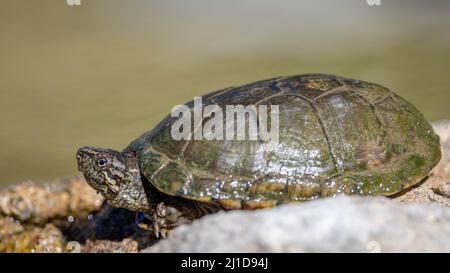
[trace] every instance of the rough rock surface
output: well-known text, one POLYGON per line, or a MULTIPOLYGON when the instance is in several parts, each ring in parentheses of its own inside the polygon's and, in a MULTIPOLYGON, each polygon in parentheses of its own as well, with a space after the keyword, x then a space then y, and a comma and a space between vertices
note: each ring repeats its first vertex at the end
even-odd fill
POLYGON ((6 218, 0 218, 0 252, 47 252, 58 253, 63 251, 63 239, 61 230, 54 226, 53 224, 49 223, 42 227, 25 227, 12 217, 6 218))
POLYGON ((142 230, 135 225, 134 219, 135 213, 126 210, 113 208, 104 203, 104 199, 99 195, 81 179, 71 179, 54 183, 42 184, 31 182, 26 182, 15 185, 9 186, 0 191, 0 252, 136 252, 144 247, 151 245, 156 239, 152 233, 142 230))
POLYGON ((139 244, 135 241, 131 239, 125 239, 119 242, 108 240, 100 240, 94 241, 88 240, 82 249, 82 252, 91 253, 134 253, 138 252, 139 248, 139 244))
POLYGON ((287 205, 272 209, 256 211, 236 211, 207 216, 189 225, 176 228, 168 239, 159 242, 151 232, 141 230, 134 223, 134 213, 121 209, 112 208, 81 179, 74 179, 45 184, 26 182, 6 187, 0 188, 0 252, 136 252, 142 249, 147 252, 172 251, 363 251, 450 251, 450 222, 449 218, 450 196, 450 120, 433 124, 441 139, 443 158, 429 178, 415 187, 390 198, 374 198, 346 197, 287 205))
POLYGON ((384 197, 371 198, 342 196, 335 199, 326 199, 300 204, 291 204, 276 208, 250 212, 246 211, 236 211, 207 216, 189 225, 177 228, 169 238, 144 251, 145 252, 298 252, 391 252, 416 251, 435 252, 450 251, 450 210, 434 205, 404 204, 397 204, 384 197))
POLYGON ((86 215, 90 212, 98 210, 102 205, 104 199, 88 186, 84 180, 78 179, 69 179, 71 180, 45 184, 40 184, 33 182, 26 182, 7 187, 0 192, 0 214, 11 216, 23 222, 31 222, 37 224, 41 224, 46 222, 50 219, 60 217, 86 215))

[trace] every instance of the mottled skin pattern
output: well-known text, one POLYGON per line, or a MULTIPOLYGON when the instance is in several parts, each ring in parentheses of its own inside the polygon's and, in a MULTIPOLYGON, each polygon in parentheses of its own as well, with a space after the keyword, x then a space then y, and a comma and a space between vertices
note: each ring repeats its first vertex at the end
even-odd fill
MULTIPOLYGON (((302 201, 344 194, 375 195, 392 195, 424 179, 439 161, 441 156, 438 136, 433 131, 432 127, 415 107, 391 91, 379 85, 330 75, 310 74, 287 77, 280 77, 211 93, 203 97, 203 106, 216 103, 224 109, 226 105, 279 105, 280 112, 279 123, 280 135, 279 144, 268 150, 268 145, 275 145, 261 140, 251 141, 216 141, 198 140, 176 141, 171 138, 170 131, 175 118, 167 117, 155 128, 132 142, 123 152, 94 148, 82 148, 78 153, 79 165, 90 185, 102 193, 113 205, 147 213, 160 226, 170 228, 201 216, 204 211, 215 211, 220 207, 226 209, 251 209, 274 206, 280 203, 302 201), (108 157, 108 167, 98 167, 98 157, 108 157)), ((203 123, 210 119, 205 116, 203 123)))
POLYGON ((83 147, 78 150, 77 155, 78 166, 85 176, 87 183, 105 197, 113 206, 147 214, 147 218, 137 214, 138 223, 143 227, 154 230, 156 236, 162 235, 164 238, 168 231, 178 225, 188 223, 193 219, 201 217, 203 215, 218 211, 220 207, 216 205, 191 201, 183 198, 168 196, 155 189, 141 173, 139 167, 137 159, 134 154, 127 152, 121 153, 113 150, 91 147, 83 147))

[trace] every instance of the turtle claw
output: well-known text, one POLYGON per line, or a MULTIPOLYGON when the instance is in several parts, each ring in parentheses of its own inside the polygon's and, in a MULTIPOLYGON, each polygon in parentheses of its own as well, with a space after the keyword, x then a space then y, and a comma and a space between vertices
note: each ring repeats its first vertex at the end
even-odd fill
POLYGON ((144 213, 137 213, 135 219, 136 225, 142 229, 150 231, 152 230, 156 238, 161 238, 159 237, 166 239, 168 235, 170 232, 170 230, 165 228, 161 228, 159 224, 151 218, 151 217, 144 213))
POLYGON ((153 231, 156 238, 159 238, 160 233, 160 229, 159 226, 155 221, 153 224, 153 231))
POLYGON ((170 234, 170 230, 169 230, 165 228, 160 228, 158 224, 155 223, 153 226, 153 229, 155 237, 159 239, 160 238, 167 239, 168 235, 170 234))
POLYGON ((160 232, 162 238, 167 239, 167 238, 171 231, 167 229, 161 229, 160 232))

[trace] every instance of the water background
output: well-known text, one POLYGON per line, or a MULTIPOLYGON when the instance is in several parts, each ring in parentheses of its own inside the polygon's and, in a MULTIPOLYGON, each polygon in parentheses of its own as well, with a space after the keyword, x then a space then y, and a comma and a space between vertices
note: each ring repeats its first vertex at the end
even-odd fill
POLYGON ((210 91, 276 76, 316 72, 329 73, 379 83, 390 88, 413 103, 432 121, 450 117, 450 1, 382 0, 383 6, 371 7, 363 0, 332 1, 316 0, 169 0, 152 1, 146 0, 81 0, 82 6, 68 7, 65 0, 0 0, 0 184, 30 180, 45 181, 76 174, 75 149, 86 144, 121 149, 144 131, 150 129, 175 106, 210 91))

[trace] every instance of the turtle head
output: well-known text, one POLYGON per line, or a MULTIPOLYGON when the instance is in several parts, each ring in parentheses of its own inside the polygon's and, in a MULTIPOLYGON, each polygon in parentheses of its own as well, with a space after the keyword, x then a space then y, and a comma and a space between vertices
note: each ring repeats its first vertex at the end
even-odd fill
POLYGON ((76 159, 77 157, 78 168, 83 174, 88 184, 108 200, 112 206, 123 208, 135 211, 144 211, 148 210, 148 203, 146 191, 144 186, 137 159, 133 153, 128 151, 124 152, 119 152, 114 150, 94 147, 82 147, 77 152, 76 159))

